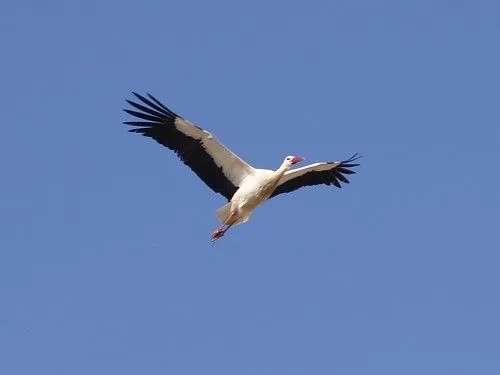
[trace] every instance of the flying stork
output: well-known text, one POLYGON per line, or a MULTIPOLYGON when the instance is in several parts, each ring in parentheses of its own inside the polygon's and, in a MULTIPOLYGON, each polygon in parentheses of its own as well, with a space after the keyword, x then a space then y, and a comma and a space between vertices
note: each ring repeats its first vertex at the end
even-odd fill
POLYGON ((355 161, 360 157, 356 154, 344 161, 326 162, 319 162, 295 169, 289 169, 305 158, 298 156, 286 156, 278 170, 258 169, 251 166, 219 142, 212 134, 177 115, 149 93, 146 97, 133 92, 138 101, 125 100, 136 110, 124 109, 124 111, 141 120, 124 122, 124 124, 136 127, 128 131, 146 136, 174 151, 183 162, 189 167, 214 191, 224 196, 229 202, 217 210, 216 215, 222 226, 212 233, 211 240, 215 241, 223 236, 229 228, 246 222, 257 207, 268 199, 283 193, 291 192, 305 186, 324 184, 341 188, 341 182, 350 183, 345 175, 356 173, 350 169, 359 165, 355 161))

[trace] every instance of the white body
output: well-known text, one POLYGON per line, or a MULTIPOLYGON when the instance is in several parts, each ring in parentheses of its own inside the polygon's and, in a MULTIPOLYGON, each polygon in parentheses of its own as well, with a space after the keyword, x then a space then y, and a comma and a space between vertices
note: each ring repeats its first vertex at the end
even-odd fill
POLYGON ((248 175, 243 182, 241 186, 236 192, 229 203, 228 203, 216 212, 221 224, 227 224, 227 221, 232 217, 234 221, 233 226, 243 223, 249 220, 254 210, 261 204, 269 198, 278 184, 285 171, 284 167, 275 171, 264 169, 254 169, 252 174, 248 175))

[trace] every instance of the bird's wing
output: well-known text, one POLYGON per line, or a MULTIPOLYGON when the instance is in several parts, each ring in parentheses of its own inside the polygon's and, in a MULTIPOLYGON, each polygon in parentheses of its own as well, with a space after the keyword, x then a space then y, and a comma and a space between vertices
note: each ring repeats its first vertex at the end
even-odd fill
POLYGON ((299 168, 290 170, 285 173, 271 197, 273 197, 279 194, 291 192, 305 186, 318 185, 322 184, 329 185, 334 185, 339 188, 341 188, 341 182, 345 183, 349 183, 349 181, 345 175, 354 174, 355 172, 349 169, 360 165, 354 162, 360 157, 356 154, 347 160, 338 162, 322 162, 313 164, 299 168))
POLYGON ((126 101, 137 110, 123 109, 129 114, 141 120, 123 122, 136 128, 129 130, 152 138, 159 143, 174 151, 186 165, 190 167, 211 189, 230 200, 245 178, 254 172, 252 167, 223 145, 208 132, 184 119, 173 112, 151 95, 147 94, 148 98, 135 93, 133 93, 140 102, 126 101))

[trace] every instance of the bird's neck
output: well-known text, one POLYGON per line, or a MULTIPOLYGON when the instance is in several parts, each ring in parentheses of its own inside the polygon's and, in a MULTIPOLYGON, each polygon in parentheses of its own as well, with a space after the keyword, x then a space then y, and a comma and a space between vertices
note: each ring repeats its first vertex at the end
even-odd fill
POLYGON ((284 163, 275 171, 275 175, 282 177, 284 174, 288 169, 287 163, 284 163))

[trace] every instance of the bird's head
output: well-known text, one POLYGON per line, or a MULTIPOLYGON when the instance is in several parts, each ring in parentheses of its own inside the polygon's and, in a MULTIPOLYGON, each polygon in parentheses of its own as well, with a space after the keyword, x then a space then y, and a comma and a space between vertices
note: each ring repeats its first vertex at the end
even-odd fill
POLYGON ((286 169, 289 169, 291 166, 304 160, 304 157, 289 155, 288 157, 287 155, 283 163, 286 167, 286 169))

